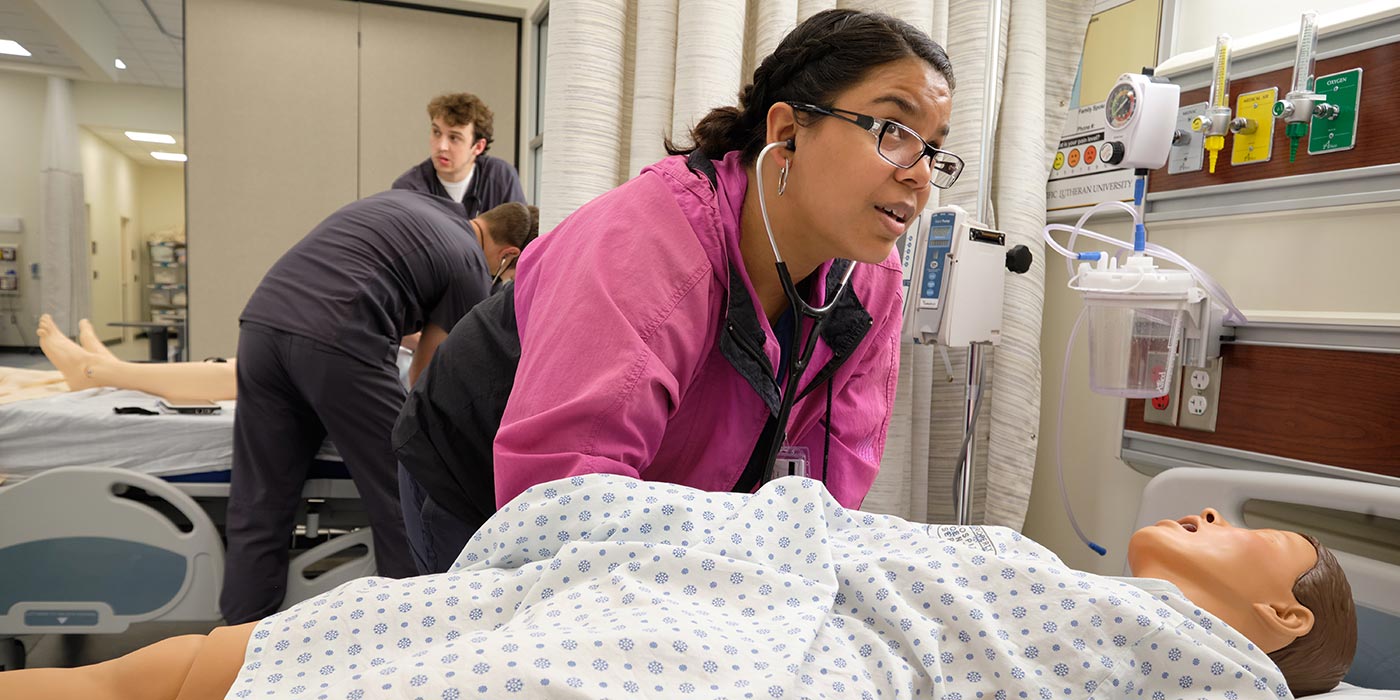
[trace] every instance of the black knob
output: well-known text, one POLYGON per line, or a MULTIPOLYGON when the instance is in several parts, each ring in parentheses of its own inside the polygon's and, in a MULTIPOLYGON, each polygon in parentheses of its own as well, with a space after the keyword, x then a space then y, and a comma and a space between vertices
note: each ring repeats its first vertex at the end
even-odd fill
POLYGON ((1099 152, 1101 160, 1111 165, 1118 165, 1124 160, 1125 154, 1124 144, 1122 142, 1110 141, 1106 141, 1100 148, 1099 152))
POLYGON ((1019 244, 1007 251, 1006 256, 1006 265, 1007 269, 1016 274, 1022 274, 1026 272, 1030 269, 1033 259, 1033 255, 1027 246, 1019 244))

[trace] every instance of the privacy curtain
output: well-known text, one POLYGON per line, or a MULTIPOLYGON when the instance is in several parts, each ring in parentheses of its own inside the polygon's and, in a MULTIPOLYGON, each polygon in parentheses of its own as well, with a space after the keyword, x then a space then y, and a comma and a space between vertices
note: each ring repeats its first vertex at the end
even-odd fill
MULTIPOLYGON (((637 174, 641 168, 665 156, 663 140, 671 136, 684 143, 690 127, 712 107, 734 104, 755 67, 797 23, 821 10, 839 6, 891 13, 928 33, 948 50, 956 77, 951 135, 944 147, 964 157, 969 166, 955 187, 940 194, 942 202, 977 212, 984 110, 990 107, 996 116, 992 166, 990 223, 1032 249, 1037 259, 1028 274, 1008 279, 1002 345, 989 355, 979 431, 973 521, 1021 527, 1031 488, 1039 421, 1040 385, 1039 341, 1044 281, 1040 231, 1044 224, 1045 181, 1077 68, 1092 0, 1015 0, 1002 0, 997 98, 990 102, 984 88, 988 50, 990 2, 980 0, 552 0, 544 117, 545 144, 541 180, 542 229, 547 231, 579 206, 637 174)), ((932 349, 911 344, 904 347, 896 410, 880 475, 862 508, 923 521, 953 521, 952 479, 964 420, 964 350, 949 351, 952 376, 932 349)))
POLYGON ((73 105, 71 80, 49 76, 42 134, 40 169, 40 193, 41 205, 39 226, 41 271, 40 296, 42 307, 67 334, 76 334, 78 319, 90 316, 90 261, 83 179, 77 127, 73 105))

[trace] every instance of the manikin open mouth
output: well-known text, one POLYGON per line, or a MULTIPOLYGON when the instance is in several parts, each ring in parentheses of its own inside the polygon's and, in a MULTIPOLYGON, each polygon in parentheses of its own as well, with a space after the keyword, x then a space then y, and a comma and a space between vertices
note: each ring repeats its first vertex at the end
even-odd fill
POLYGON ((1181 522, 1182 528, 1189 532, 1196 533, 1198 529, 1195 523, 1188 522, 1181 522))

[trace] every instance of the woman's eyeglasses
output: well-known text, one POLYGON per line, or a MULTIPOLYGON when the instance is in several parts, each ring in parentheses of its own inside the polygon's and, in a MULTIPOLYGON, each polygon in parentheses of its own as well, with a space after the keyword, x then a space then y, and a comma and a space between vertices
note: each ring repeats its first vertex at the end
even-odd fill
POLYGON ((859 126, 877 139, 877 153, 888 163, 902 169, 912 168, 925 156, 930 157, 931 185, 945 190, 954 184, 964 168, 964 161, 958 156, 930 145, 912 129, 895 121, 881 119, 843 109, 790 101, 786 103, 796 110, 834 117, 859 126))

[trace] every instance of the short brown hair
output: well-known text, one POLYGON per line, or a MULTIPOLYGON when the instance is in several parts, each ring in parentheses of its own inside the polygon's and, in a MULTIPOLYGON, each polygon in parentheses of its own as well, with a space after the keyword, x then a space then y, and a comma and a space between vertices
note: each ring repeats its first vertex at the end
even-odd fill
POLYGON ((474 138, 487 140, 483 154, 488 150, 493 140, 493 112, 481 99, 470 93, 452 93, 438 96, 429 103, 426 110, 431 120, 440 118, 450 127, 469 125, 473 127, 474 138))
POLYGON ((1317 550, 1317 563, 1295 581, 1292 592, 1297 601, 1312 612, 1314 619, 1312 630, 1288 645, 1269 654, 1274 663, 1280 668, 1291 691, 1297 698, 1331 690, 1340 682, 1350 668, 1357 645, 1357 621, 1351 588, 1344 572, 1332 553, 1311 536, 1302 534, 1317 550))
POLYGON ((538 236, 538 211, 536 207, 516 202, 508 202, 482 213, 478 216, 487 224, 489 234, 497 244, 513 246, 522 250, 538 236))

